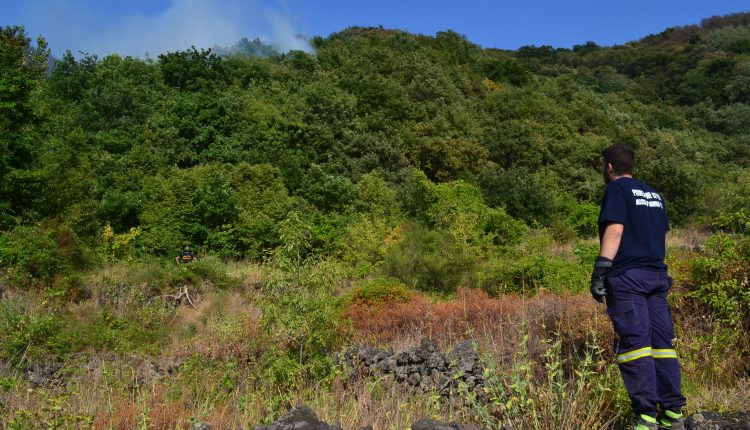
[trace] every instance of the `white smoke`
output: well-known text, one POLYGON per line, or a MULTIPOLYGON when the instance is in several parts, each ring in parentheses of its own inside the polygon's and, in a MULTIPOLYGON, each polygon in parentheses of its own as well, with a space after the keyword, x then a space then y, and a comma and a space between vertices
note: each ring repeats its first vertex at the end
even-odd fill
POLYGON ((73 0, 30 0, 27 8, 35 14, 34 19, 42 21, 34 26, 36 31, 46 37, 55 55, 59 57, 66 49, 75 53, 81 51, 104 56, 114 53, 140 57, 148 55, 153 58, 164 52, 189 49, 192 45, 198 48, 210 48, 216 46, 231 46, 244 37, 251 39, 259 38, 272 44, 278 51, 301 50, 313 53, 313 48, 306 39, 298 36, 285 5, 275 0, 169 0, 168 6, 155 13, 132 12, 122 16, 108 17, 96 13, 97 8, 90 3, 73 0))
POLYGON ((280 52, 284 52, 292 50, 299 50, 311 53, 315 51, 307 39, 296 33, 289 20, 283 16, 278 14, 274 14, 269 18, 273 29, 272 45, 280 52))

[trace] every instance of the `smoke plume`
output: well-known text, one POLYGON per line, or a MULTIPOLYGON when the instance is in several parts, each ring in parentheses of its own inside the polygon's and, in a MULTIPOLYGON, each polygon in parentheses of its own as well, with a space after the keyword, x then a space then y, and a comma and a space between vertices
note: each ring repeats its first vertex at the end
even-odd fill
POLYGON ((164 0, 140 8, 107 6, 95 0, 29 0, 26 5, 38 23, 34 29, 46 37, 55 55, 59 57, 66 49, 76 53, 81 51, 102 56, 114 53, 140 57, 149 56, 153 58, 164 52, 188 49, 192 46, 199 48, 210 48, 216 46, 230 46, 244 37, 257 38, 273 46, 279 52, 294 50, 314 51, 308 41, 297 34, 285 4, 275 0, 164 0))

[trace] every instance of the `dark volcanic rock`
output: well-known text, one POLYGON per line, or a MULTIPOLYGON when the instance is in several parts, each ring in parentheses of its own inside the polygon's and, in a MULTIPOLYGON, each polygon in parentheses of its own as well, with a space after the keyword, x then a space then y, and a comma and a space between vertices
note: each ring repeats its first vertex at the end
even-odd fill
POLYGON ((337 425, 330 425, 319 420, 316 414, 308 406, 300 406, 288 412, 273 423, 269 425, 256 425, 252 430, 341 430, 341 427, 337 425))
POLYGON ((479 428, 469 425, 465 425, 453 422, 449 424, 442 423, 429 419, 420 419, 412 424, 412 430, 480 430, 479 428))
POLYGON ((408 352, 402 352, 396 355, 396 362, 397 366, 404 366, 409 364, 409 356, 408 352))
POLYGON ((386 350, 360 345, 353 345, 344 355, 349 365, 356 369, 363 369, 370 373, 391 374, 397 382, 404 383, 409 387, 418 391, 427 391, 434 389, 442 395, 450 395, 459 393, 459 382, 465 383, 467 388, 481 394, 484 382, 483 377, 483 366, 471 340, 464 341, 458 344, 448 356, 439 349, 436 341, 429 339, 422 339, 419 346, 407 348, 397 354, 390 348, 386 350))
POLYGON ((738 412, 724 416, 714 412, 700 412, 692 415, 686 420, 686 428, 689 430, 750 430, 750 412, 738 412))
POLYGON ((435 369, 442 371, 446 370, 448 362, 446 358, 442 352, 436 351, 431 354, 426 360, 425 367, 430 370, 435 369))
POLYGON ((419 386, 422 380, 422 376, 418 373, 413 373, 409 375, 408 379, 408 383, 413 386, 419 386))
POLYGON ((473 346, 473 342, 470 340, 465 340, 458 344, 454 349, 451 355, 460 362, 469 361, 473 362, 477 361, 479 357, 476 351, 473 346))

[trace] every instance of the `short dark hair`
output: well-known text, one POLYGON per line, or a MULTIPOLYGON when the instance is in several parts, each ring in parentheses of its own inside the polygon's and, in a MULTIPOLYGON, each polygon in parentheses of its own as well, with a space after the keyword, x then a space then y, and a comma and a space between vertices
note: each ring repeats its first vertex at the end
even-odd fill
POLYGON ((635 156, 633 150, 624 145, 616 144, 603 149, 602 154, 605 165, 608 163, 613 165, 613 173, 618 175, 627 174, 632 174, 634 169, 635 161, 635 156))

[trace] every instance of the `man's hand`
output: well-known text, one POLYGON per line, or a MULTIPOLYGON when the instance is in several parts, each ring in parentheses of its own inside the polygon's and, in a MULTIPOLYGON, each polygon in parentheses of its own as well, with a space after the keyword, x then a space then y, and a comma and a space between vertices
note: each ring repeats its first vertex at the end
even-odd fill
POLYGON ((598 256, 595 260, 591 278, 591 285, 590 290, 593 298, 600 303, 604 303, 604 299, 606 295, 606 290, 604 286, 604 278, 607 272, 612 266, 612 260, 606 257, 598 256))

